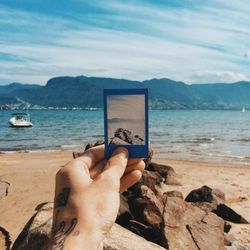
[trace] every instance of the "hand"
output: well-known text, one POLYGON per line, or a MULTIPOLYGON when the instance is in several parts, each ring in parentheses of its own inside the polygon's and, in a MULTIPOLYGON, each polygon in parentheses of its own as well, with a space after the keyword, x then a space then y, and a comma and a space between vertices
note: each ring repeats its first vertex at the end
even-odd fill
POLYGON ((55 202, 52 233, 52 243, 50 249, 64 249, 85 250, 102 249, 104 239, 110 230, 116 218, 119 209, 120 201, 119 192, 122 192, 137 182, 141 177, 145 165, 142 159, 128 159, 128 152, 126 148, 118 147, 110 159, 104 159, 104 146, 97 146, 84 152, 83 155, 71 161, 62 168, 56 175, 55 202))

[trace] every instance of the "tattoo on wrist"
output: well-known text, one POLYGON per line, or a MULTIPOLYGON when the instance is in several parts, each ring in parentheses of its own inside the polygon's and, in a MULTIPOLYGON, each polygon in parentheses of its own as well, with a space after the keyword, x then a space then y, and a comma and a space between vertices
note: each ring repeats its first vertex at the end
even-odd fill
MULTIPOLYGON (((74 217, 71 221, 69 226, 67 228, 65 221, 61 221, 55 229, 53 229, 52 234, 52 239, 53 239, 50 250, 61 250, 64 248, 64 244, 66 239, 69 234, 73 232, 77 223, 77 219, 75 218, 74 217)), ((79 235, 80 231, 78 230, 71 235, 75 236, 79 235)))
POLYGON ((66 206, 69 196, 70 192, 70 188, 63 188, 62 192, 60 193, 59 194, 56 199, 55 202, 55 208, 61 207, 62 206, 66 206))
POLYGON ((66 206, 67 204, 70 193, 70 188, 63 188, 63 189, 58 195, 55 200, 55 204, 54 206, 55 212, 52 229, 52 239, 50 247, 51 250, 61 250, 64 248, 64 244, 66 239, 69 234, 73 232, 72 236, 73 235, 75 236, 79 235, 80 231, 78 230, 74 232, 73 231, 77 223, 77 219, 75 218, 74 218, 70 221, 70 225, 64 221, 62 221, 58 223, 60 211, 60 208, 66 206))

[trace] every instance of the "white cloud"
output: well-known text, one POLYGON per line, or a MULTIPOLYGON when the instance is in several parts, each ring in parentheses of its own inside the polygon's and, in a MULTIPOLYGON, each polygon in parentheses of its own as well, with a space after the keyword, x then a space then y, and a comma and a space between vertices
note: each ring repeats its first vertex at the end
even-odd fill
POLYGON ((195 83, 231 83, 241 81, 249 81, 250 79, 245 75, 240 73, 228 71, 224 71, 226 72, 199 72, 194 74, 190 76, 190 82, 195 83))
POLYGON ((6 31, 6 35, 1 37, 0 52, 8 53, 21 58, 30 58, 22 62, 8 62, 0 60, 0 81, 11 79, 15 81, 44 83, 51 77, 62 75, 87 75, 113 77, 143 80, 155 77, 164 77, 191 82, 213 82, 246 80, 250 77, 249 70, 250 60, 246 60, 242 57, 243 51, 247 51, 244 56, 249 58, 250 54, 247 50, 250 42, 250 34, 248 26, 250 22, 250 17, 246 12, 247 7, 242 0, 230 4, 225 0, 215 1, 211 0, 206 4, 200 5, 196 8, 171 8, 164 6, 146 4, 142 5, 137 1, 124 2, 120 1, 106 1, 101 6, 99 1, 93 1, 93 3, 113 14, 99 12, 98 16, 90 13, 77 16, 77 20, 73 18, 64 18, 7 9, 0 9, 0 25, 6 24, 25 29, 25 33, 6 31), (190 75, 190 72, 199 72, 190 75))

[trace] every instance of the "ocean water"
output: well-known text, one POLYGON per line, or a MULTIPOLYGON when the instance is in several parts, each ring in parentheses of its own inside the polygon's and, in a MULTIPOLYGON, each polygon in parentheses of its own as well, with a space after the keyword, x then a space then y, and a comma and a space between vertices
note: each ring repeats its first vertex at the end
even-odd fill
MULTIPOLYGON (((154 148, 156 157, 163 157, 194 160, 205 160, 221 162, 238 162, 246 164, 250 164, 250 112, 243 113, 239 111, 149 111, 149 129, 150 147, 154 148)), ((30 151, 45 150, 81 150, 89 142, 93 142, 99 139, 103 139, 104 129, 103 114, 103 110, 94 111, 72 110, 36 110, 29 111, 33 124, 33 128, 11 128, 8 124, 12 111, 0 111, 0 151, 13 151, 26 150, 30 151)))

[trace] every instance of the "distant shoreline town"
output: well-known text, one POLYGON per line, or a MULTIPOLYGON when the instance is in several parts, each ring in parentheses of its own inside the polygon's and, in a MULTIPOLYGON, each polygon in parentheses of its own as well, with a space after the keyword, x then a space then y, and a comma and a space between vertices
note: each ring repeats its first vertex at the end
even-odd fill
POLYGON ((85 107, 87 108, 77 107, 46 107, 35 105, 24 107, 26 106, 14 105, 10 105, 6 104, 4 105, 0 105, 0 110, 34 110, 79 110, 94 111, 103 110, 103 108, 85 107))

